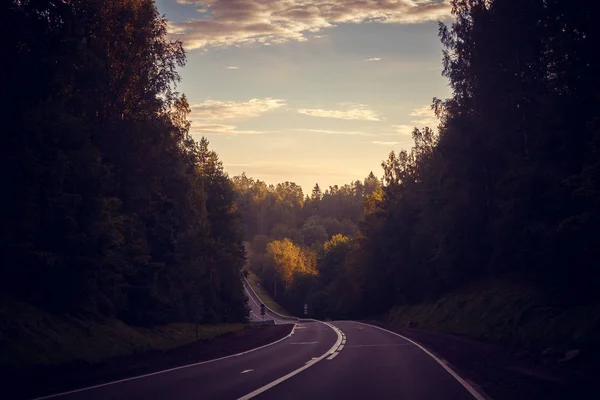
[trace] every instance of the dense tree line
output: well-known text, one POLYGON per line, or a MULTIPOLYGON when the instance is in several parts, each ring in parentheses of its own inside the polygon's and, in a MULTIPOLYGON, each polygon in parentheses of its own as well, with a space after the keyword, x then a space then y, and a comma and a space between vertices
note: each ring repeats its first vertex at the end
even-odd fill
MULTIPOLYGON (((358 226, 364 218, 363 207, 374 207, 373 199, 381 199, 381 182, 372 172, 362 181, 358 180, 342 186, 334 185, 324 191, 316 184, 309 195, 304 195, 301 187, 291 182, 269 185, 262 181, 250 178, 243 174, 233 178, 237 195, 237 203, 244 222, 249 267, 261 277, 264 284, 276 299, 293 312, 300 313, 305 302, 317 303, 326 301, 325 289, 337 274, 343 258, 340 254, 358 233, 358 226)), ((340 292, 347 288, 339 286, 340 292)))
POLYGON ((444 46, 443 75, 447 77, 454 94, 447 100, 434 99, 432 106, 440 118, 438 129, 414 129, 414 147, 409 151, 392 152, 383 164, 384 178, 382 189, 364 198, 359 232, 352 240, 339 238, 318 250, 313 281, 301 296, 314 302, 314 315, 356 316, 377 314, 396 304, 411 304, 430 300, 478 279, 508 275, 533 283, 546 292, 550 300, 563 304, 598 300, 600 271, 595 264, 600 246, 598 223, 600 215, 600 67, 597 54, 600 30, 589 2, 557 0, 452 0, 455 19, 451 26, 440 25, 440 37, 444 46))
POLYGON ((244 261, 242 225, 235 207, 235 191, 216 154, 209 149, 206 139, 196 143, 190 136, 187 115, 190 111, 186 98, 174 90, 179 78, 176 68, 184 65, 185 57, 181 43, 167 39, 167 21, 159 15, 152 0, 14 0, 1 3, 3 61, 0 81, 5 100, 1 172, 5 190, 1 212, 2 293, 52 311, 119 317, 130 322, 144 324, 192 320, 202 322, 241 321, 248 315, 240 277, 244 261))

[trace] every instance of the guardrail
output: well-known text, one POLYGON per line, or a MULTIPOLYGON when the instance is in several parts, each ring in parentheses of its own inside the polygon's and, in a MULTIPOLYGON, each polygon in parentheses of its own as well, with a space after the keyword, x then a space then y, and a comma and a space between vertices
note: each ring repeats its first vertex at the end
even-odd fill
MULTIPOLYGON (((297 317, 290 316, 286 316, 276 312, 265 305, 266 310, 267 310, 273 315, 280 319, 284 320, 299 321, 299 318, 297 317)), ((264 304, 258 295, 257 295, 249 281, 248 281, 246 277, 244 277, 244 281, 246 282, 247 286, 250 290, 254 296, 254 297, 260 301, 264 304)))

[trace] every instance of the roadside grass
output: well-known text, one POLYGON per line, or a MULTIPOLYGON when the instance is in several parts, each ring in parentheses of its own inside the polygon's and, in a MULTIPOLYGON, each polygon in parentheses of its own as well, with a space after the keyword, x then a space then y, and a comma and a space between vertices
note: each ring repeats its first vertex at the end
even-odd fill
POLYGON ((285 316, 290 316, 290 314, 273 299, 266 290, 263 285, 259 277, 252 271, 248 270, 248 274, 249 273, 247 278, 253 289, 261 300, 267 307, 276 312, 285 316), (260 283, 260 287, 257 287, 257 283, 260 283))
MULTIPOLYGON (((115 357, 143 352, 149 350, 165 350, 196 341, 196 325, 191 323, 177 323, 154 327, 132 327, 117 319, 88 320, 65 316, 53 315, 24 303, 11 301, 0 303, 0 369, 18 369, 38 365, 57 365, 77 361, 96 363, 115 357)), ((210 339, 226 333, 244 330, 244 324, 222 324, 218 325, 199 325, 198 340, 210 339)))
POLYGON ((560 308, 548 304, 537 290, 530 286, 504 280, 480 282, 462 290, 448 294, 435 302, 417 305, 394 307, 389 314, 389 321, 394 324, 468 336, 475 338, 501 342, 533 350, 543 350, 549 347, 562 351, 577 348, 598 348, 600 344, 600 304, 594 304, 569 308, 560 308))

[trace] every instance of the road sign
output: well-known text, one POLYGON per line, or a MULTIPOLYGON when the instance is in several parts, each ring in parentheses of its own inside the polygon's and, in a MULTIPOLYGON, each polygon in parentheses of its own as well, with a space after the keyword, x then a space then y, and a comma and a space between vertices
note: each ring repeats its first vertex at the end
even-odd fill
POLYGON ((305 303, 304 308, 304 315, 307 315, 308 313, 308 305, 309 304, 305 303))

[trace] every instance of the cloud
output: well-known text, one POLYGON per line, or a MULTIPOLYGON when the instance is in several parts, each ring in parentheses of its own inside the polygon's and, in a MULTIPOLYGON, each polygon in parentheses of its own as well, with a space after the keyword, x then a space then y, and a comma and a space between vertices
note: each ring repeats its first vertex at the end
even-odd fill
POLYGON ((321 133, 329 135, 351 135, 368 136, 373 135, 368 133, 359 131, 336 131, 332 130, 312 129, 294 129, 297 130, 306 132, 317 133, 321 133))
POLYGON ((373 144, 385 146, 395 146, 401 143, 402 142, 392 141, 372 141, 371 143, 373 144))
POLYGON ((397 131, 396 132, 402 135, 408 135, 408 136, 412 135, 413 129, 414 131, 414 126, 408 125, 393 125, 392 128, 393 128, 397 131))
POLYGON ((336 130, 314 129, 303 129, 295 128, 293 129, 288 129, 288 130, 312 133, 316 133, 330 135, 339 135, 362 136, 374 137, 389 136, 399 136, 396 132, 392 133, 386 132, 382 132, 372 133, 360 131, 340 131, 336 130))
POLYGON ((192 122, 197 121, 203 122, 230 119, 244 119, 257 117, 265 113, 283 107, 286 101, 279 99, 269 98, 259 99, 255 98, 245 102, 224 101, 216 100, 207 100, 202 103, 190 105, 191 113, 189 118, 192 122))
POLYGON ((278 132, 276 131, 250 130, 241 130, 236 127, 232 125, 216 124, 209 123, 205 124, 192 122, 192 125, 190 130, 190 134, 193 135, 201 136, 209 134, 212 135, 230 136, 241 135, 257 135, 278 132))
POLYGON ((269 45, 291 41, 306 41, 313 34, 327 28, 332 28, 341 23, 367 23, 410 24, 441 20, 449 18, 451 9, 448 0, 264 0, 177 0, 178 3, 196 5, 200 17, 177 24, 169 24, 168 31, 184 42, 184 46, 187 50, 211 47, 222 47, 255 44, 269 45))
POLYGON ((355 176, 363 175, 361 171, 352 171, 343 166, 336 166, 317 164, 313 161, 303 162, 282 162, 258 161, 249 163, 225 163, 226 169, 236 174, 243 171, 252 176, 334 176, 338 177, 355 176))
POLYGON ((370 58, 363 60, 369 62, 375 61, 379 61, 382 59, 379 57, 373 57, 375 58, 370 58))
POLYGON ((240 68, 237 66, 228 66, 224 68, 230 70, 236 70, 240 68))
POLYGON ((191 112, 188 118, 191 123, 190 133, 193 135, 204 135, 208 134, 217 135, 251 135, 278 132, 276 131, 250 130, 239 130, 236 126, 217 123, 216 121, 229 120, 241 120, 258 117, 263 114, 282 107, 285 105, 285 101, 280 99, 269 98, 257 99, 255 98, 245 102, 226 101, 216 100, 207 100, 203 102, 190 105, 191 112))
POLYGON ((359 104, 348 103, 340 110, 310 109, 298 109, 297 112, 308 116, 332 118, 351 120, 376 121, 381 121, 380 115, 374 111, 370 109, 365 105, 359 104))
POLYGON ((392 128, 399 134, 408 136, 412 136, 412 133, 415 127, 424 127, 426 126, 434 130, 438 127, 439 121, 433 110, 432 110, 430 106, 423 106, 412 110, 408 115, 414 118, 412 121, 413 125, 392 125, 392 128))
POLYGON ((424 126, 428 126, 431 128, 437 127, 438 123, 438 119, 431 107, 426 105, 419 108, 413 110, 409 115, 413 117, 417 117, 411 122, 424 126))

